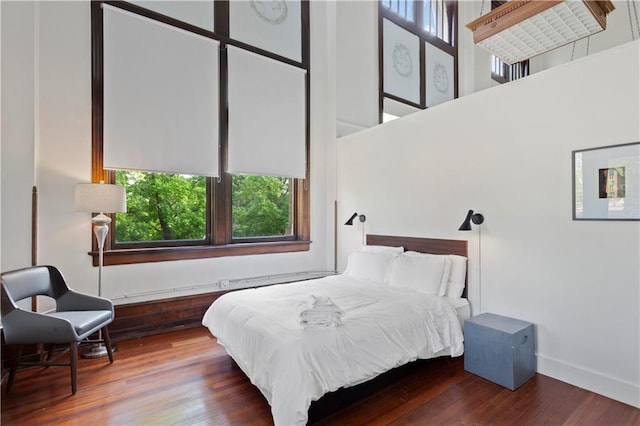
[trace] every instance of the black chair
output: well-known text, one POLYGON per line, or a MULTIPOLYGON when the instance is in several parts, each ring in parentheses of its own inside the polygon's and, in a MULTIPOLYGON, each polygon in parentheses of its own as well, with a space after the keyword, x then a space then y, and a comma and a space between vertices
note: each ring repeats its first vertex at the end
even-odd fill
POLYGON ((12 385, 17 368, 21 365, 60 366, 71 366, 71 382, 73 395, 77 390, 78 343, 105 343, 110 363, 114 361, 107 327, 114 319, 113 303, 109 299, 79 293, 69 289, 60 271, 52 266, 35 266, 7 272, 0 274, 1 288, 1 302, 2 324, 5 342, 10 345, 17 345, 13 359, 6 388, 8 393, 12 385), (16 302, 40 295, 54 298, 56 305, 55 312, 39 313, 20 308, 16 302), (27 362, 21 361, 24 344, 44 344, 49 346, 48 355, 40 357, 39 361, 27 362), (59 355, 54 357, 54 345, 68 345, 70 356, 70 362, 55 362, 59 355), (89 336, 101 330, 102 340, 88 340, 89 336))

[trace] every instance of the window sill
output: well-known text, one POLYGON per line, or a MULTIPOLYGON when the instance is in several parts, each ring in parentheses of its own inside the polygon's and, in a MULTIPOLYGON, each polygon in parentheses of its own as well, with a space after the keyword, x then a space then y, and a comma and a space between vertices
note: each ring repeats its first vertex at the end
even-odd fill
MULTIPOLYGON (((197 259, 232 256, 308 251, 311 241, 279 241, 275 242, 242 243, 214 246, 200 246, 166 247, 135 249, 128 249, 108 250, 104 252, 103 261, 104 266, 130 264, 197 259)), ((88 253, 93 257, 93 266, 98 266, 98 252, 93 251, 88 253)))

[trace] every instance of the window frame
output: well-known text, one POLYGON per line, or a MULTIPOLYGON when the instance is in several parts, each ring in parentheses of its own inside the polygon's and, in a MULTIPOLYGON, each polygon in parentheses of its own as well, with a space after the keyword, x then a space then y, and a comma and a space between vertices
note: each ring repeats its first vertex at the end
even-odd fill
POLYGON ((383 123, 384 102, 385 98, 419 109, 427 109, 425 89, 426 84, 425 59, 425 41, 441 50, 452 55, 454 60, 454 72, 455 76, 454 87, 454 99, 458 97, 458 73, 458 44, 459 10, 457 1, 443 0, 443 2, 452 2, 454 17, 450 31, 451 44, 438 37, 438 29, 434 35, 423 27, 424 0, 407 0, 413 2, 413 21, 409 20, 403 16, 396 13, 384 4, 385 0, 378 0, 378 44, 379 106, 379 123, 383 123), (420 44, 420 102, 416 103, 384 91, 383 36, 383 19, 386 19, 418 37, 420 44))
MULTIPOLYGON (((161 247, 190 246, 211 245, 212 226, 210 213, 212 200, 210 195, 212 186, 211 180, 216 178, 206 177, 206 181, 205 231, 205 238, 201 240, 189 239, 191 240, 157 240, 134 242, 136 241, 117 242, 115 228, 109 235, 110 250, 127 249, 141 249, 161 247)), ((116 183, 116 170, 106 172, 113 175, 113 179, 110 183, 116 183)), ((113 214, 112 219, 113 224, 117 223, 117 218, 113 214)), ((105 240, 105 248, 107 243, 105 240)))
MULTIPOLYGON (((293 233, 289 234, 276 236, 236 237, 233 236, 233 213, 231 216, 231 226, 230 231, 232 243, 241 243, 265 241, 291 241, 295 240, 295 223, 292 216, 292 223, 289 224, 293 233)), ((296 179, 292 178, 289 178, 290 203, 289 208, 290 214, 295 212, 296 205, 295 204, 296 199, 295 194, 295 183, 296 179)), ((233 199, 231 198, 230 201, 233 209, 233 199)), ((231 197, 233 196, 232 192, 231 197)))
MULTIPOLYGON (((301 0, 301 14, 302 60, 298 62, 229 38, 229 3, 214 1, 214 32, 209 31, 127 2, 115 1, 91 1, 92 106, 92 182, 115 183, 115 171, 103 169, 103 94, 102 3, 107 4, 219 41, 220 49, 220 178, 207 178, 207 237, 203 240, 193 240, 115 243, 115 231, 109 233, 104 250, 104 265, 129 264, 243 255, 308 251, 310 243, 310 40, 309 0, 301 0), (306 160, 307 179, 293 179, 293 236, 264 237, 232 239, 231 216, 232 176, 226 172, 228 147, 227 142, 227 72, 226 45, 232 45, 306 70, 305 92, 306 122, 305 128, 306 160)), ((96 242, 92 235, 92 251, 88 253, 93 257, 94 266, 98 265, 98 250, 96 242)), ((115 215, 109 215, 113 220, 112 227, 117 226, 115 215)))

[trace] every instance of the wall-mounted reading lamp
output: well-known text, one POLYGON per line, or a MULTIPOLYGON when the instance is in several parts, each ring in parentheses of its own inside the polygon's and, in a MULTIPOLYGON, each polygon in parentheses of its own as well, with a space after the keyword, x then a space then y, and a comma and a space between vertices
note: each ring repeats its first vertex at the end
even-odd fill
MULTIPOLYGON (((461 225, 458 230, 461 231, 471 231, 472 229, 471 223, 477 225, 481 225, 484 221, 484 216, 480 213, 476 213, 475 214, 473 210, 469 210, 467 214, 465 219, 461 225)), ((480 227, 478 233, 478 313, 482 313, 482 309, 481 305, 482 301, 481 276, 481 238, 480 227)))
POLYGON ((357 211, 356 213, 355 211, 352 216, 345 222, 345 225, 352 226, 355 218, 358 217, 359 221, 363 223, 366 221, 366 217, 364 214, 358 215, 357 211))
POLYGON ((458 230, 461 231, 468 231, 472 230, 471 222, 476 225, 481 225, 484 221, 484 216, 480 213, 476 213, 475 214, 473 210, 469 210, 465 219, 461 225, 458 230))
POLYGON ((362 244, 365 245, 366 243, 366 236, 364 223, 366 220, 366 216, 363 214, 358 215, 358 213, 354 212, 351 216, 345 223, 345 225, 352 226, 353 226, 354 219, 357 217, 359 221, 363 224, 362 229, 362 244))

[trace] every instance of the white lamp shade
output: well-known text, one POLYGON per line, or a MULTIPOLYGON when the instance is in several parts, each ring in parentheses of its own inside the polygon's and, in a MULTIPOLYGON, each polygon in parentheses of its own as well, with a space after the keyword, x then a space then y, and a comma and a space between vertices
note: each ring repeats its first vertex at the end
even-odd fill
POLYGON ((125 188, 118 185, 99 183, 76 184, 75 195, 75 211, 106 213, 126 212, 126 195, 125 188))

